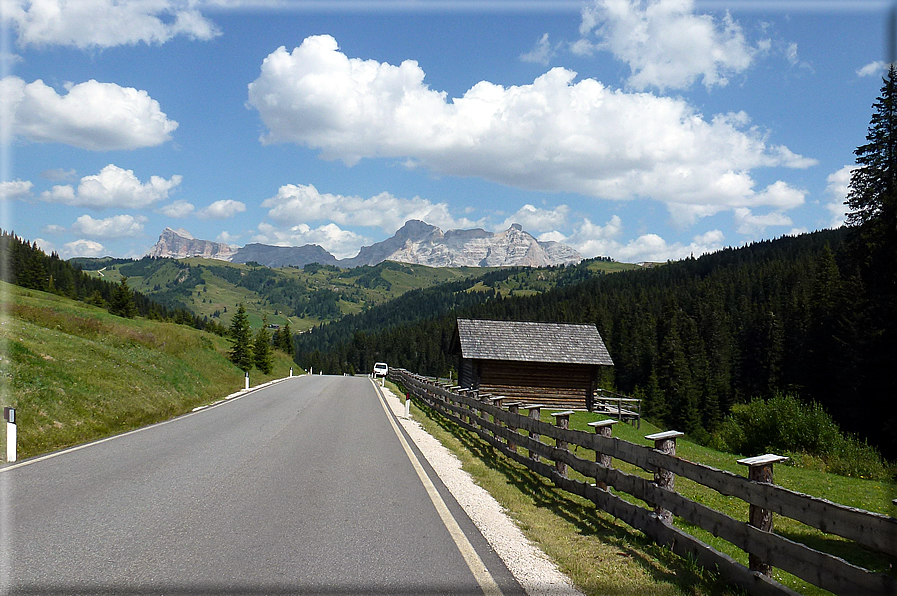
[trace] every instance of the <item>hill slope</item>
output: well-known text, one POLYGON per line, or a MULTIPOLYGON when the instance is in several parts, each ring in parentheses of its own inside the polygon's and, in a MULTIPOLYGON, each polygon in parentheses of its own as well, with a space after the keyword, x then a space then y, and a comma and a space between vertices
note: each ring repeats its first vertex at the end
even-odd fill
MULTIPOLYGON (((229 362, 226 356, 230 344, 222 337, 180 325, 142 319, 124 319, 99 308, 65 298, 0 282, 0 304, 7 315, 0 330, 3 352, 4 404, 17 407, 19 452, 21 458, 89 441, 176 416, 243 388, 243 372, 229 362)), ((277 352, 274 372, 267 378, 257 371, 251 373, 253 385, 289 374, 290 358, 277 352)))

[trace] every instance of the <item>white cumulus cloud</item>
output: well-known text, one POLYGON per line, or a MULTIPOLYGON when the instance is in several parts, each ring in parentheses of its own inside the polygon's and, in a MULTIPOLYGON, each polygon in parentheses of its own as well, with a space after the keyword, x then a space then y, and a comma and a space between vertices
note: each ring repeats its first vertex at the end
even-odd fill
POLYGON ((226 219, 242 212, 246 211, 246 205, 239 201, 228 199, 216 201, 197 212, 197 216, 202 219, 226 219))
POLYGON ((565 205, 560 205, 552 209, 544 209, 538 208, 530 204, 526 204, 514 214, 505 219, 501 225, 501 229, 506 229, 511 225, 518 222, 525 230, 531 233, 535 233, 552 231, 565 226, 570 211, 569 207, 565 205))
POLYGON ((386 192, 367 198, 326 193, 321 193, 312 185, 299 185, 290 184, 279 187, 277 195, 262 202, 261 207, 269 209, 267 217, 282 226, 291 226, 308 222, 328 221, 345 226, 377 227, 390 235, 410 219, 417 219, 445 229, 475 226, 477 223, 464 218, 456 218, 452 216, 446 203, 434 203, 419 197, 408 199, 396 197, 386 192))
POLYGON ((576 73, 563 68, 552 69, 528 85, 506 87, 483 81, 449 102, 446 93, 431 89, 424 81, 424 72, 414 60, 397 65, 346 57, 331 36, 308 37, 290 53, 283 46, 264 59, 259 78, 249 85, 249 105, 258 111, 267 131, 261 139, 267 143, 291 142, 320 149, 325 159, 341 159, 350 166, 363 158, 401 158, 408 165, 425 167, 439 174, 480 177, 513 187, 552 192, 572 192, 599 198, 618 200, 646 197, 677 205, 716 206, 726 209, 756 205, 765 200, 781 202, 789 186, 780 182, 765 190, 757 190, 750 170, 761 167, 807 167, 816 161, 797 155, 784 147, 766 144, 766 133, 751 125, 747 113, 719 114, 707 119, 683 99, 614 90, 591 78, 575 82, 576 73))
POLYGON ((695 14, 693 0, 597 0, 582 11, 581 40, 571 46, 575 53, 584 54, 599 50, 609 51, 618 59, 628 64, 632 73, 628 81, 633 88, 684 89, 700 78, 707 88, 727 85, 729 75, 740 73, 749 67, 758 49, 748 43, 739 25, 727 12, 721 21, 705 14, 695 14), (590 40, 593 34, 597 41, 590 40))
POLYGON ((627 241, 622 240, 624 228, 621 218, 615 214, 604 226, 593 224, 587 217, 575 228, 572 235, 564 239, 552 238, 570 245, 585 257, 608 256, 618 261, 627 262, 662 262, 681 259, 692 255, 697 256, 719 250, 723 247, 724 235, 720 230, 712 230, 700 235, 694 236, 690 244, 670 243, 657 234, 644 234, 627 241))
POLYGON ((195 209, 195 205, 183 200, 178 200, 161 207, 157 211, 161 214, 176 219, 182 219, 187 217, 193 213, 195 209))
POLYGON ((4 16, 16 31, 18 45, 42 47, 58 45, 82 48, 104 48, 125 45, 164 43, 179 35, 198 40, 209 40, 220 34, 218 28, 188 3, 168 0, 3 0, 4 16))
POLYGON ((69 258, 78 256, 87 257, 94 257, 103 256, 106 250, 104 246, 98 242, 92 240, 81 239, 64 244, 63 258, 69 258))
POLYGON ((95 219, 88 215, 83 215, 77 218, 71 229, 74 233, 92 238, 100 238, 111 239, 137 236, 143 231, 146 218, 141 216, 136 217, 129 215, 119 215, 103 219, 95 219))
POLYGON ((31 189, 33 185, 31 181, 15 180, 13 181, 8 181, 0 182, 0 199, 5 200, 9 200, 26 198, 31 196, 31 189))
POLYGON ((258 233, 253 238, 254 242, 284 246, 300 246, 308 244, 318 244, 338 258, 345 258, 354 257, 362 246, 371 244, 372 240, 348 230, 344 230, 332 222, 315 228, 303 223, 287 228, 279 228, 271 224, 263 222, 258 227, 258 233))
POLYGON ((550 42, 548 33, 545 33, 536 43, 533 49, 525 53, 520 55, 520 59, 525 62, 535 63, 547 66, 554 55, 555 51, 550 42))
POLYGON ((846 203, 850 181, 853 171, 858 167, 855 165, 846 165, 841 168, 827 177, 827 181, 826 194, 830 197, 831 201, 825 205, 826 209, 831 213, 832 218, 829 224, 832 228, 840 227, 845 224, 848 209, 846 203))
POLYGON ((145 208, 168 198, 169 191, 180 184, 182 179, 181 175, 175 175, 167 180, 159 176, 151 176, 149 182, 141 183, 132 170, 126 170, 109 163, 99 174, 82 177, 77 189, 70 185, 58 185, 40 195, 42 201, 66 204, 71 206, 88 207, 97 209, 108 208, 145 208))
POLYGON ((884 61, 874 61, 856 70, 856 74, 861 77, 878 76, 883 76, 886 74, 888 67, 888 63, 884 61))
POLYGON ((763 233, 768 226, 793 226, 791 218, 779 211, 775 211, 762 215, 754 215, 750 208, 738 208, 734 210, 734 218, 737 232, 746 235, 758 235, 763 233))
POLYGON ((159 145, 171 139, 171 134, 178 126, 177 122, 169 119, 161 109, 159 103, 151 98, 146 91, 91 80, 83 83, 66 85, 66 93, 60 94, 39 79, 29 84, 13 75, 0 79, 0 107, 9 126, 5 127, 10 136, 19 136, 35 142, 56 142, 94 151, 127 150, 159 145))

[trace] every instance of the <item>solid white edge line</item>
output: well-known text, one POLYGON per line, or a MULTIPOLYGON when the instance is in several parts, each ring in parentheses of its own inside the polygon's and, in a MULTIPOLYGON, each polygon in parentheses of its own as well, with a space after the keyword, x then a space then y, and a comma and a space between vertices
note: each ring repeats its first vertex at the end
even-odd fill
POLYGON ((108 437, 45 455, 8 465, 0 465, 0 473, 2 473, 63 455, 120 438, 156 427, 164 425, 195 415, 205 410, 223 403, 227 400, 239 399, 246 396, 255 391, 291 378, 300 378, 305 375, 292 376, 273 380, 248 390, 242 390, 206 406, 202 406, 190 412, 171 419, 129 431, 121 434, 108 437))
POLYGON ((417 457, 411 449, 394 419, 394 415, 388 407, 380 387, 372 380, 381 405, 406 454, 425 488, 443 523, 450 534, 466 563, 484 594, 488 596, 503 596, 502 591, 467 538, 457 521, 452 515, 438 491, 417 457))

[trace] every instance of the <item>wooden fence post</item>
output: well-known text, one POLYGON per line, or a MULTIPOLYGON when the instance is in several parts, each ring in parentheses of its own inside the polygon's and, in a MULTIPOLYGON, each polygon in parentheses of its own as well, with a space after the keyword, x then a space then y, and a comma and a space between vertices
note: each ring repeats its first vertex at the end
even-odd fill
MULTIPOLYGON (((465 416, 463 411, 469 407, 465 404, 461 404, 463 403, 459 400, 452 405, 458 406, 461 411, 457 415, 461 421, 465 421, 469 423, 469 416, 465 416)), ((458 394, 469 398, 473 390, 469 388, 458 390, 458 394)))
MULTIPOLYGON (((749 471, 748 476, 750 480, 757 482, 771 484, 773 483, 773 464, 788 460, 789 458, 772 454, 766 454, 759 456, 737 460, 739 464, 747 466, 749 471)), ((749 510, 749 524, 765 532, 773 532, 773 512, 750 503, 749 510)), ((749 553, 749 569, 767 576, 771 575, 771 565, 762 560, 759 556, 749 553)))
MULTIPOLYGON (((553 412, 551 415, 555 417, 555 425, 559 428, 565 430, 569 429, 569 418, 573 411, 571 410, 560 412, 553 412)), ((555 466, 558 473, 563 477, 567 477, 567 463, 556 459, 555 466)), ((556 443, 556 448, 561 450, 568 451, 568 442, 557 438, 556 443)))
MULTIPOLYGON (((507 404, 509 414, 515 417, 519 415, 519 402, 511 402, 507 404)), ((507 444, 509 451, 517 453, 517 445, 515 441, 508 439, 507 444)), ((509 431, 513 434, 518 434, 518 428, 512 423, 508 425, 509 431)))
MULTIPOLYGON (((672 430, 645 436, 646 439, 655 441, 655 450, 668 455, 675 456, 676 452, 676 439, 685 434, 681 432, 672 430)), ((675 475, 671 471, 659 468, 654 471, 654 484, 660 488, 674 491, 674 481, 675 475)), ((672 513, 668 510, 655 505, 655 512, 658 518, 665 523, 672 523, 672 513)))
MULTIPOLYGON (((497 396, 491 399, 491 404, 498 408, 502 408, 502 403, 505 398, 504 396, 497 396)), ((495 415, 493 414, 491 418, 491 422, 495 425, 502 426, 504 424, 497 420, 495 415)), ((496 436, 494 431, 491 433, 494 438, 496 436)))
MULTIPOLYGON (((542 406, 533 404, 533 405, 524 406, 529 410, 529 418, 535 420, 540 420, 540 411, 542 406)), ((530 438, 536 441, 540 441, 540 434, 531 431, 529 434, 530 438)), ((530 458, 535 461, 539 461, 539 454, 533 450, 530 450, 530 458)))
MULTIPOLYGON (((612 426, 619 421, 611 419, 607 419, 602 421, 591 422, 587 424, 594 428, 596 434, 610 439, 612 435, 612 426)), ((612 458, 608 455, 600 452, 596 450, 596 463, 606 468, 610 468, 612 463, 612 458)), ((607 490, 607 483, 596 480, 596 487, 602 490, 607 490)))

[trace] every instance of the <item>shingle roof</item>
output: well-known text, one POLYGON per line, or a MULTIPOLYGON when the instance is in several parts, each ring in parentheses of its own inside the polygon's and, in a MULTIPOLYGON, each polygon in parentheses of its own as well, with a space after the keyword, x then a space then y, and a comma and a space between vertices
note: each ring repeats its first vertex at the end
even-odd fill
POLYGON ((612 360, 595 325, 457 319, 457 329, 462 357, 472 359, 501 360, 575 364, 614 365, 612 360))

